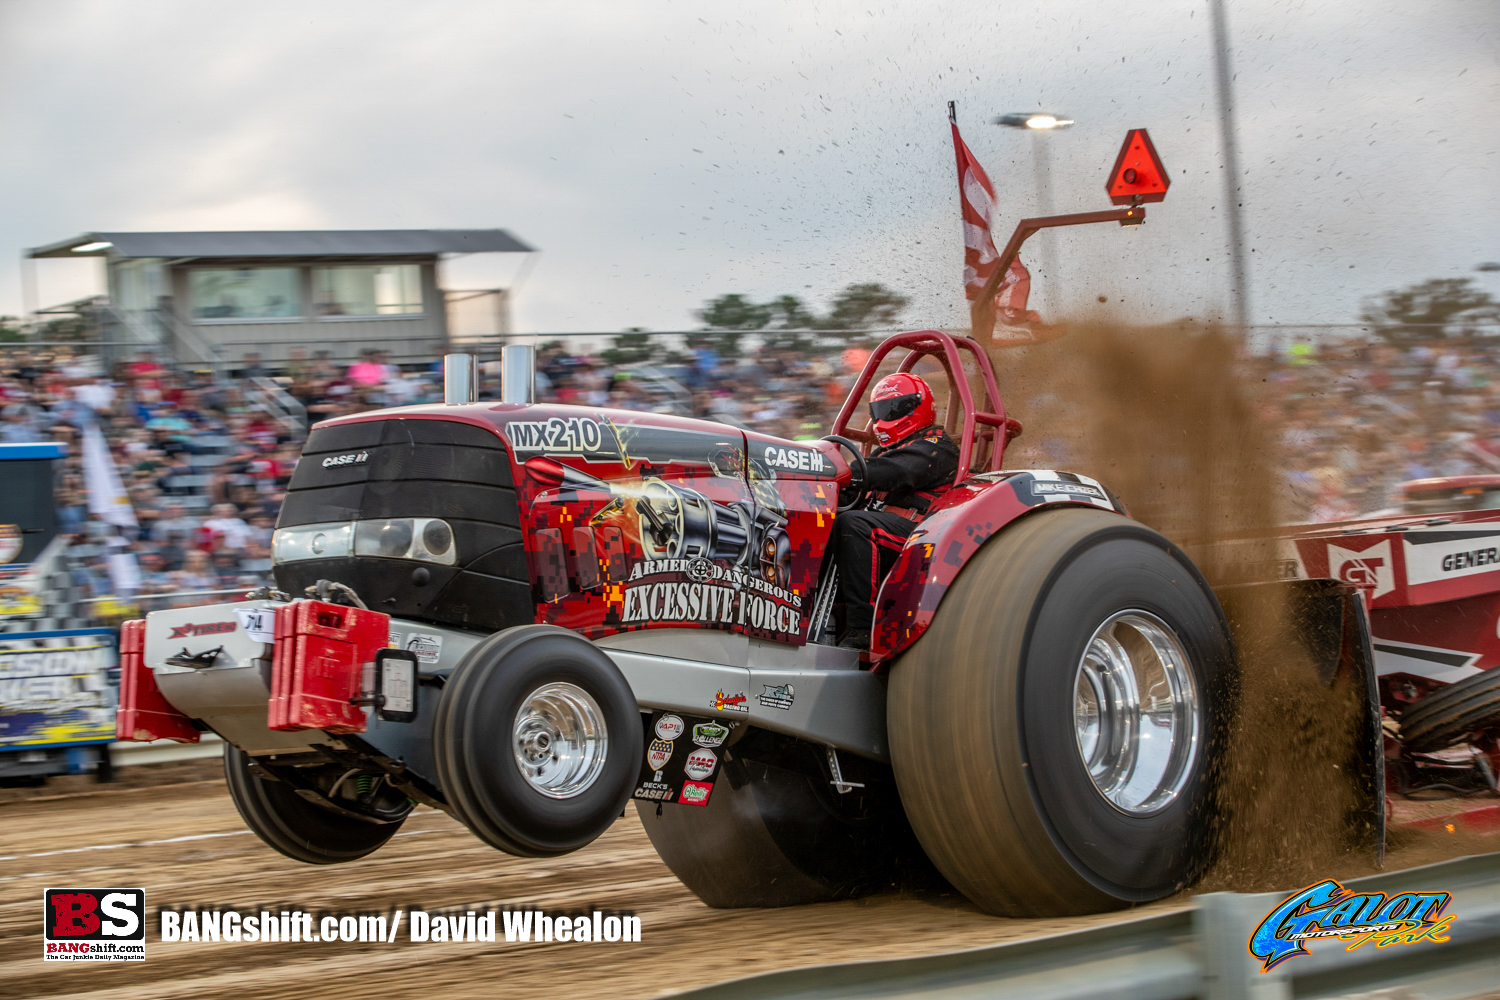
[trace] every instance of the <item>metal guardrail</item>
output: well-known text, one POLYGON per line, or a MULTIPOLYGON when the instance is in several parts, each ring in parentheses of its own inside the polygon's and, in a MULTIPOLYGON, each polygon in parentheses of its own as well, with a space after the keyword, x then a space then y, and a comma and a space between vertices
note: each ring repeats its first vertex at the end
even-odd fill
POLYGON ((1346 882, 1350 890, 1385 893, 1443 891, 1454 894, 1446 912, 1456 915, 1447 943, 1430 942, 1346 951, 1337 940, 1312 944, 1312 955, 1291 958, 1267 974, 1245 946, 1256 925, 1289 893, 1211 893, 1198 897, 1193 908, 1059 935, 933 956, 821 966, 769 973, 672 995, 678 1000, 767 1000, 773 998, 808 1000, 865 997, 961 1000, 998 997, 1046 1000, 1293 1000, 1348 997, 1376 990, 1401 990, 1425 1000, 1466 1000, 1500 988, 1500 856, 1500 851, 1346 882))
POLYGON ((251 588, 246 586, 232 588, 190 591, 177 591, 136 595, 126 598, 110 595, 81 599, 75 603, 84 604, 93 604, 113 602, 124 604, 144 604, 150 602, 166 602, 190 598, 204 598, 229 595, 239 595, 239 597, 217 603, 230 603, 243 597, 251 588))
POLYGON ((169 763, 196 759, 217 758, 223 754, 223 740, 216 734, 206 731, 198 744, 185 744, 167 740, 162 740, 145 743, 125 741, 113 742, 108 745, 112 764, 115 768, 127 766, 169 763))

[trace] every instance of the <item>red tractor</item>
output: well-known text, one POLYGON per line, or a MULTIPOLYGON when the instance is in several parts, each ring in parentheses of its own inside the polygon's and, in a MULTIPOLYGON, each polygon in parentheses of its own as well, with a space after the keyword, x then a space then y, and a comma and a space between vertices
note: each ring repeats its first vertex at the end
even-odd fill
MULTIPOLYGON (((711 906, 782 905, 851 896, 920 876, 929 863, 985 910, 1012 915, 1087 912, 1164 897, 1191 883, 1211 856, 1209 812, 1235 657, 1228 624, 1212 589, 1177 546, 1129 517, 1107 487, 1068 472, 1001 470, 1005 446, 1021 427, 1005 414, 986 354, 972 341, 930 331, 895 335, 874 352, 828 438, 808 444, 685 418, 516 401, 403 407, 330 420, 313 429, 285 500, 274 540, 275 590, 232 605, 157 612, 123 630, 122 738, 224 736, 229 788, 246 822, 275 850, 312 864, 351 861, 382 846, 418 801, 449 811, 485 841, 516 856, 556 856, 584 847, 614 823, 631 797, 662 859, 711 906), (835 646, 837 568, 825 547, 839 507, 880 502, 859 489, 871 435, 850 419, 888 355, 902 371, 929 357, 948 375, 946 426, 960 444, 960 473, 913 534, 879 592, 869 654, 835 646)), ((507 392, 530 394, 525 376, 507 379, 507 392)))
MULTIPOLYGON (((1256 764, 1262 771, 1337 773, 1351 791, 1332 800, 1333 830, 1378 853, 1384 840, 1386 756, 1419 781, 1458 746, 1493 787, 1500 728, 1500 561, 1485 510, 1412 524, 1390 519, 1290 531, 1280 574, 1214 590, 1177 545, 1133 519, 1105 485, 1073 472, 1002 469, 1005 447, 1021 426, 1006 414, 981 342, 927 330, 890 337, 870 358, 826 439, 805 443, 674 416, 533 403, 529 348, 506 347, 502 403, 473 402, 471 358, 450 355, 448 402, 339 417, 314 427, 289 487, 273 541, 274 587, 234 604, 157 612, 123 627, 119 738, 195 740, 207 729, 224 737, 227 784, 246 823, 274 850, 314 865, 352 861, 381 847, 418 802, 445 810, 498 850, 525 857, 556 857, 589 845, 632 800, 659 855, 692 891, 712 906, 775 906, 842 898, 940 874, 986 911, 1018 917, 1093 912, 1163 898, 1191 884, 1212 860, 1236 809, 1226 796, 1237 693, 1290 659, 1346 703, 1335 760, 1306 737, 1309 759, 1256 764), (908 371, 927 358, 947 376, 945 428, 960 447, 955 478, 910 535, 876 596, 871 648, 865 654, 836 645, 839 571, 827 544, 840 509, 884 503, 862 486, 873 435, 853 417, 882 365, 908 371), (1253 629, 1275 618, 1284 629, 1270 640, 1253 629)), ((1144 132, 1133 132, 1115 167, 1114 211, 1022 220, 977 302, 986 309, 1024 238, 1044 227, 1106 222, 1135 226, 1165 191, 1165 173, 1147 171, 1144 132)))

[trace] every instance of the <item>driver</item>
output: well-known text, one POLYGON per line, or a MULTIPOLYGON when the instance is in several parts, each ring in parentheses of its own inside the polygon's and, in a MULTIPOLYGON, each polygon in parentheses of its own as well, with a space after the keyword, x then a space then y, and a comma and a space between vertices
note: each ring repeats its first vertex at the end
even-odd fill
POLYGON ((868 650, 874 614, 873 600, 882 579, 890 572, 905 542, 932 502, 950 486, 958 467, 959 449, 935 421, 934 397, 928 384, 915 374, 899 373, 884 377, 873 389, 869 406, 878 446, 866 459, 867 472, 863 487, 875 495, 869 509, 851 509, 836 516, 831 539, 838 562, 839 594, 846 607, 846 630, 839 647, 868 650))

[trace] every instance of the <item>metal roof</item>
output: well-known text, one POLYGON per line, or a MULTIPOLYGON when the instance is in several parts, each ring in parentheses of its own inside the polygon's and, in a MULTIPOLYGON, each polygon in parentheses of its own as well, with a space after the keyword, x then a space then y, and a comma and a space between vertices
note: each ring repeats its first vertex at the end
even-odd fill
POLYGON ((501 229, 476 230, 253 231, 225 232, 87 233, 75 238, 28 250, 28 258, 96 256, 131 258, 367 257, 502 252, 529 252, 534 249, 501 229))

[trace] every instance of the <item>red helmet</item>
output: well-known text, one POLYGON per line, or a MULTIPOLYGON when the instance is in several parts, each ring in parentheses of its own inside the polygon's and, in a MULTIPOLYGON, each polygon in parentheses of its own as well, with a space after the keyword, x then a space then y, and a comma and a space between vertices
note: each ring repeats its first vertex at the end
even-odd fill
POLYGON ((896 373, 879 380, 872 392, 869 406, 877 439, 881 445, 887 445, 905 438, 915 432, 935 423, 935 410, 933 393, 927 383, 920 377, 907 373, 896 373))

